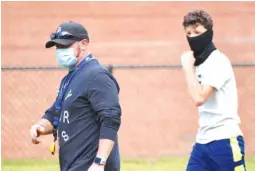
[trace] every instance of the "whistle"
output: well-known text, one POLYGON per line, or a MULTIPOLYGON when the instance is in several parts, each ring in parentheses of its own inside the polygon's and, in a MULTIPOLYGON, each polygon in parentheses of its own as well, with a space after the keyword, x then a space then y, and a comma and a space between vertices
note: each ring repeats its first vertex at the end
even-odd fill
POLYGON ((56 145, 55 142, 52 142, 51 146, 50 144, 50 151, 53 156, 54 154, 56 149, 56 145))

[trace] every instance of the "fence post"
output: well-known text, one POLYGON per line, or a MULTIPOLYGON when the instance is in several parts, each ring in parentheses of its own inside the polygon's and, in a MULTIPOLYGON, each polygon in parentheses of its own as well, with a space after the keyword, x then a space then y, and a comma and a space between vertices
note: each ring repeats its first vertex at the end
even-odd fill
POLYGON ((109 64, 111 65, 108 65, 107 69, 112 75, 113 73, 113 69, 114 69, 113 65, 109 64))

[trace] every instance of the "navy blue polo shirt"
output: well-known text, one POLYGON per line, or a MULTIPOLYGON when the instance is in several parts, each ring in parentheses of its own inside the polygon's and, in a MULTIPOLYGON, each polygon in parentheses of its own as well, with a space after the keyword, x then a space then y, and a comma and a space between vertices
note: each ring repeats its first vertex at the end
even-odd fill
MULTIPOLYGON (((105 170, 119 171, 119 154, 117 132, 121 122, 121 108, 119 102, 119 86, 116 80, 111 73, 104 69, 96 59, 93 59, 88 62, 75 74, 65 92, 63 99, 59 125, 58 130, 59 152, 59 159, 61 171, 86 171, 93 162, 97 152, 99 143, 99 139, 110 139, 116 142, 107 162, 105 170)), ((53 112, 56 102, 47 110, 42 118, 49 120, 52 124, 53 120, 53 112)))

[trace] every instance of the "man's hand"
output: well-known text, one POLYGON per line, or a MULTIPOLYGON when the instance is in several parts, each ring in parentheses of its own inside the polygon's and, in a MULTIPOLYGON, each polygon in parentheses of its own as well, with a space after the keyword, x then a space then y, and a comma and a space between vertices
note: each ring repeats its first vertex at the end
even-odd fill
POLYGON ((37 144, 41 143, 40 142, 38 139, 39 136, 44 134, 45 132, 45 128, 39 124, 34 124, 33 126, 32 124, 30 131, 30 135, 32 139, 32 143, 37 144))
POLYGON ((93 163, 88 170, 89 171, 104 171, 104 165, 100 165, 93 163))
POLYGON ((181 64, 184 70, 191 69, 194 67, 195 57, 194 59, 193 52, 191 51, 187 51, 189 52, 184 52, 181 57, 181 64))

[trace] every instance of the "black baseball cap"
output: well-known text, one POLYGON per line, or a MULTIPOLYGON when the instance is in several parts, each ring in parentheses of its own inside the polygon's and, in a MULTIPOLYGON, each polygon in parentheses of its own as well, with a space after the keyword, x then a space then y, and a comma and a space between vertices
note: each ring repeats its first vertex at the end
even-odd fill
POLYGON ((66 46, 70 45, 78 41, 80 41, 84 39, 87 39, 89 42, 89 38, 87 30, 84 27, 84 26, 78 23, 71 21, 63 23, 60 25, 59 25, 55 33, 52 33, 50 36, 51 40, 48 41, 45 45, 46 48, 50 48, 58 44, 66 46))

